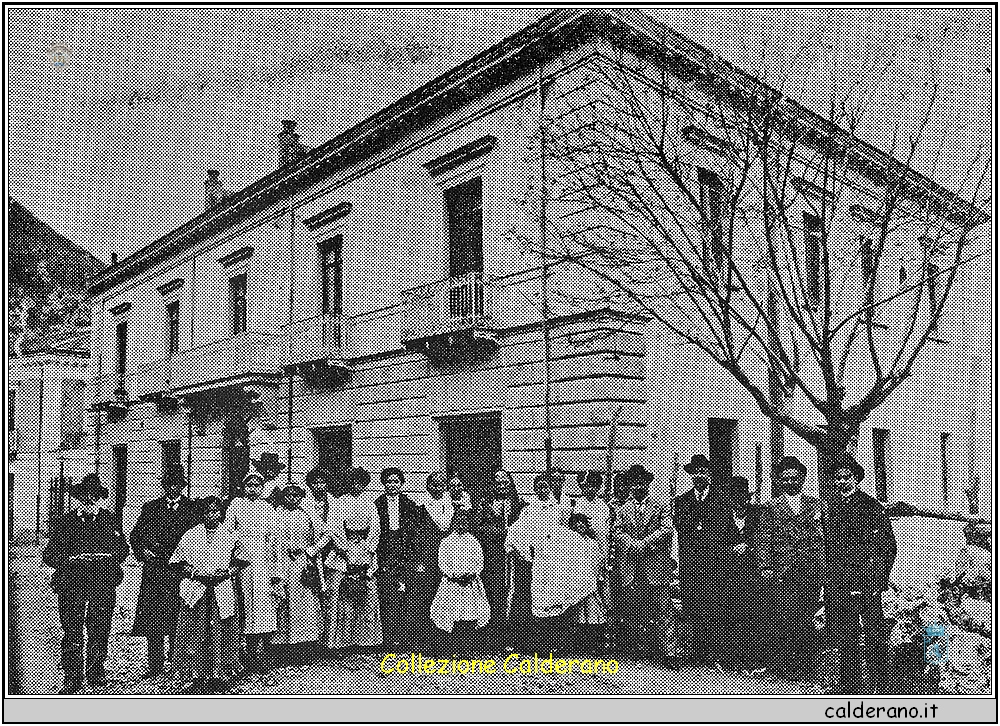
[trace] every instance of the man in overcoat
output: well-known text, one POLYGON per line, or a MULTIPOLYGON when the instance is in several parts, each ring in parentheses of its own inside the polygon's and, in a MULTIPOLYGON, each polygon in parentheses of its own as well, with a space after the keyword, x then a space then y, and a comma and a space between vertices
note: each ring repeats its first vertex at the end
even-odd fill
POLYGON ((123 578, 121 563, 128 557, 128 545, 113 514, 97 506, 98 500, 107 498, 109 493, 95 474, 88 474, 69 493, 83 505, 77 510, 64 513, 52 523, 49 540, 42 555, 43 562, 54 569, 52 588, 56 592, 60 622, 64 633, 61 645, 61 665, 65 680, 59 694, 74 694, 82 690, 84 675, 93 687, 106 683, 105 666, 117 588, 123 578), (86 630, 86 653, 84 649, 84 630, 86 630))
POLYGON ((683 468, 691 477, 693 488, 675 499, 675 523, 678 539, 679 577, 682 602, 682 615, 691 628, 693 662, 727 663, 733 654, 725 638, 729 599, 727 588, 732 587, 728 577, 732 564, 737 532, 728 503, 711 484, 711 463, 705 455, 697 454, 683 468))
POLYGON ((824 546, 824 510, 820 500, 801 492, 808 470, 797 457, 783 457, 774 470, 783 492, 762 506, 760 524, 753 538, 753 546, 763 583, 766 618, 762 619, 767 634, 764 659, 769 669, 789 677, 808 677, 813 670, 818 644, 813 618, 821 605, 821 591, 826 579, 826 566, 824 546))
POLYGON ((760 664, 760 653, 762 614, 762 580, 759 566, 754 549, 754 539, 760 524, 761 508, 750 500, 749 481, 743 476, 733 476, 729 483, 731 515, 736 528, 736 537, 733 549, 732 569, 729 576, 729 585, 725 590, 730 596, 728 624, 731 662, 734 666, 755 670, 760 664))
POLYGON ((631 496, 618 509, 612 528, 612 536, 616 549, 615 560, 623 590, 623 629, 621 645, 637 654, 644 653, 660 660, 668 668, 677 670, 676 615, 670 594, 670 585, 673 574, 671 551, 674 533, 668 505, 650 495, 649 486, 655 476, 640 465, 633 465, 623 474, 622 485, 629 484, 631 496))
POLYGON ((164 491, 163 496, 145 503, 130 536, 133 555, 143 566, 132 635, 147 638, 147 677, 154 677, 163 671, 165 654, 165 638, 170 636, 172 649, 181 600, 179 592, 182 576, 177 570, 167 565, 184 533, 201 522, 200 510, 197 504, 182 493, 186 484, 183 468, 169 467, 163 473, 161 481, 164 491))
POLYGON ((409 497, 401 493, 404 477, 400 469, 391 467, 382 471, 380 478, 385 492, 375 499, 374 505, 378 515, 380 529, 376 553, 377 561, 376 578, 379 595, 383 635, 386 645, 400 646, 405 637, 406 626, 404 604, 408 596, 407 589, 415 559, 415 533, 420 523, 421 515, 419 508, 409 497))
POLYGON ((888 588, 890 575, 897 555, 897 545, 891 524, 881 503, 857 487, 864 476, 864 470, 855 460, 847 458, 833 462, 827 474, 833 479, 837 492, 830 500, 826 542, 826 554, 829 566, 829 585, 826 591, 826 601, 832 635, 840 650, 841 670, 841 693, 860 694, 862 683, 860 629, 864 628, 865 656, 874 692, 882 694, 892 691, 887 683, 889 625, 883 614, 881 595, 888 588))

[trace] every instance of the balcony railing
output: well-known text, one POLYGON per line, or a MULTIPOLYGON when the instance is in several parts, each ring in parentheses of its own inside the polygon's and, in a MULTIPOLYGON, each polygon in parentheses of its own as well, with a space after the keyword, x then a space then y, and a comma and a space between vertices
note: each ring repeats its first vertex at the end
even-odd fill
POLYGON ((404 343, 465 331, 496 328, 500 288, 484 276, 482 272, 472 272, 461 276, 450 278, 403 291, 402 296, 403 308, 402 339, 404 343))
POLYGON ((246 378, 275 378, 280 376, 280 349, 282 340, 280 336, 252 331, 246 331, 236 336, 177 353, 169 360, 171 389, 191 389, 238 382, 246 378))
POLYGON ((322 315, 296 322, 288 326, 287 347, 284 364, 289 365, 319 360, 341 360, 349 356, 344 353, 345 345, 346 322, 342 315, 330 314, 322 315))

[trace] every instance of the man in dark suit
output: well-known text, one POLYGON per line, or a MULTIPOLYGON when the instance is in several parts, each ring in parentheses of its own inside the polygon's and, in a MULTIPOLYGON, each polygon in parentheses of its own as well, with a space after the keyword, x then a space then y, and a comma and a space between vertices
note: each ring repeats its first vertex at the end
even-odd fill
POLYGON ((730 646, 733 665, 754 670, 760 665, 760 657, 762 598, 762 584, 760 571, 753 547, 753 541, 760 523, 761 508, 750 500, 749 481, 743 476, 733 476, 730 481, 730 511, 737 532, 733 549, 732 566, 726 590, 730 597, 728 625, 730 646))
POLYGON ((618 509, 611 533, 616 549, 615 563, 619 569, 623 592, 623 646, 638 655, 643 652, 657 658, 669 669, 677 670, 676 615, 670 594, 670 585, 673 575, 673 563, 670 556, 674 533, 667 504, 652 497, 649 490, 654 475, 640 465, 633 465, 623 475, 622 484, 628 483, 632 494, 618 509))
POLYGON ((180 605, 179 591, 182 574, 167 565, 184 533, 201 522, 199 506, 181 493, 186 484, 183 470, 178 467, 170 467, 163 472, 161 481, 164 491, 163 496, 145 503, 129 538, 134 556, 142 565, 142 574, 132 635, 147 637, 147 677, 153 677, 163 672, 165 653, 165 637, 170 636, 172 649, 180 605))
POLYGON ((698 454, 683 468, 691 477, 693 488, 675 499, 675 523, 678 539, 679 573, 683 617, 691 626, 693 662, 726 663, 731 661, 734 654, 724 639, 730 596, 726 594, 729 584, 727 573, 731 571, 737 532, 729 505, 711 485, 711 463, 704 455, 698 454))
POLYGON ((828 470, 838 492, 829 503, 826 545, 826 553, 829 566, 829 585, 825 594, 832 635, 841 652, 841 692, 847 694, 861 693, 861 625, 864 629, 865 653, 874 692, 882 694, 890 692, 887 683, 889 625, 882 611, 881 595, 887 588, 897 552, 897 545, 891 524, 881 504, 857 487, 864 476, 863 468, 852 459, 834 461, 828 470))
POLYGON ((753 537, 753 546, 763 583, 765 607, 770 622, 766 628, 770 635, 766 648, 765 661, 771 670, 788 677, 809 677, 814 666, 817 646, 813 617, 820 606, 820 594, 826 578, 826 566, 824 548, 824 511, 820 499, 801 493, 808 469, 795 457, 784 457, 773 470, 780 483, 783 492, 762 507, 760 526, 753 537))
POLYGON ((113 514, 97 506, 97 501, 108 497, 109 492, 94 473, 84 477, 70 494, 81 503, 80 509, 63 514, 53 522, 48 543, 42 555, 43 563, 55 569, 51 584, 57 595, 59 616, 64 633, 61 648, 61 665, 64 675, 64 683, 59 694, 76 694, 82 689, 84 674, 92 686, 100 686, 106 683, 105 665, 117 587, 123 579, 121 564, 128 555, 128 545, 113 514), (84 659, 84 629, 86 629, 86 655, 84 659))
POLYGON ((417 505, 401 492, 404 479, 401 469, 390 467, 381 472, 381 481, 385 490, 375 501, 380 527, 376 556, 377 560, 376 578, 379 594, 383 635, 386 645, 398 646, 403 642, 405 629, 404 604, 406 597, 406 587, 415 555, 414 535, 421 519, 417 505))

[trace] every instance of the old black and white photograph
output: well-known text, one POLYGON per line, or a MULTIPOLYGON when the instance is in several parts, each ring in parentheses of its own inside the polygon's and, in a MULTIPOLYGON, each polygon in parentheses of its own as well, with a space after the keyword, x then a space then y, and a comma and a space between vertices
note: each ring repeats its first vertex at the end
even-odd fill
MULTIPOLYGON (((6 369, 6 693, 11 696, 832 696, 853 706, 889 695, 898 711, 860 714, 934 721, 932 696, 994 696, 995 348, 995 4, 609 7, 48 4, 5 5, 6 369)), ((777 700, 740 718, 776 718, 777 700)))

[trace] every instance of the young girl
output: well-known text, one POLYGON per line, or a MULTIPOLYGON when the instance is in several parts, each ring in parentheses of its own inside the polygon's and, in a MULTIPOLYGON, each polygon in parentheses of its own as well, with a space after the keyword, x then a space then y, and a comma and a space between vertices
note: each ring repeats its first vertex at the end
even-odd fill
POLYGON ((323 543, 325 534, 315 520, 300 507, 305 494, 303 487, 289 483, 282 490, 281 503, 275 511, 276 526, 275 549, 283 589, 277 615, 277 630, 272 642, 286 648, 289 660, 294 663, 303 663, 316 653, 322 622, 319 592, 303 583, 303 574, 323 543))
POLYGON ((223 514, 222 501, 217 497, 211 496, 203 500, 203 523, 192 528, 183 535, 169 563, 185 574, 180 589, 182 604, 178 618, 175 664, 178 671, 191 682, 190 692, 221 690, 227 680, 239 672, 240 623, 237 613, 233 579, 249 563, 231 527, 222 526, 223 514))
POLYGON ((581 557, 592 566, 598 587, 573 608, 573 617, 578 626, 578 641, 585 652, 594 654, 599 653, 603 646, 607 612, 604 597, 600 586, 605 564, 605 549, 591 526, 589 519, 585 514, 577 512, 570 516, 569 527, 583 538, 581 545, 581 557))
POLYGON ((243 482, 243 496, 233 500, 228 507, 227 520, 245 551, 250 564, 241 572, 237 581, 246 646, 247 668, 260 674, 264 669, 263 643, 266 637, 277 630, 277 595, 281 581, 275 547, 276 524, 275 511, 262 497, 264 488, 263 478, 259 474, 253 473, 246 476, 243 482))
POLYGON ((355 517, 343 522, 346 548, 342 555, 347 567, 337 592, 336 616, 330 646, 346 656, 345 667, 356 669, 361 666, 358 654, 362 648, 374 646, 382 642, 382 633, 377 586, 374 576, 376 546, 369 537, 371 520, 355 517))
POLYGON ((489 623, 491 613, 481 576, 484 564, 483 550, 478 540, 470 533, 471 521, 471 511, 457 508, 452 520, 452 532, 440 543, 438 558, 442 578, 431 608, 431 618, 435 625, 442 630, 453 634, 452 643, 454 652, 471 651, 474 631, 489 623))

